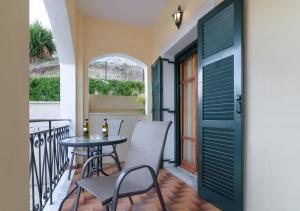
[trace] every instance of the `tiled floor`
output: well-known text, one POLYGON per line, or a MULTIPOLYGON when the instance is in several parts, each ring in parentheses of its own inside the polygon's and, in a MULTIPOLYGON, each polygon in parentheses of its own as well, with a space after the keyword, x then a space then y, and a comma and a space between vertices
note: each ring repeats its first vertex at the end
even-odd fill
MULTIPOLYGON (((221 211, 202 199, 198 197, 196 192, 192 188, 176 177, 168 171, 164 169, 162 169, 159 174, 158 178, 162 192, 164 200, 169 211, 221 211)), ((118 207, 118 211, 157 211, 161 210, 159 202, 155 191, 151 189, 148 193, 136 196, 133 197, 134 205, 135 206, 131 206, 128 198, 124 198, 119 200, 118 207)), ((81 193, 78 210, 81 211, 100 211, 105 210, 99 201, 86 191, 81 193)), ((69 211, 71 210, 75 194, 73 193, 66 201, 63 207, 62 211, 69 211)), ((70 190, 74 188, 76 180, 78 180, 80 170, 77 170, 75 174, 71 185, 70 190)), ((117 172, 113 166, 106 166, 106 171, 110 173, 117 172)))

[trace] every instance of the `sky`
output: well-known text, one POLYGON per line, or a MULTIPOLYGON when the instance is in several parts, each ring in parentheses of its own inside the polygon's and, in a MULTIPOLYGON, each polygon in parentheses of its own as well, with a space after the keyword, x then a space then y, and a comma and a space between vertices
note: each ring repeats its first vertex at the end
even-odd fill
POLYGON ((36 20, 37 20, 41 22, 43 26, 48 27, 46 28, 51 29, 51 25, 48 17, 47 12, 45 8, 43 0, 30 0, 30 23, 32 23, 36 20))

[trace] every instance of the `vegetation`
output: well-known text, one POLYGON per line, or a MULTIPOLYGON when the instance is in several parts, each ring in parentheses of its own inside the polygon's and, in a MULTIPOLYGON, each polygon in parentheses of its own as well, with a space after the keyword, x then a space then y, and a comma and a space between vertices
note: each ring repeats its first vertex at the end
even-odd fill
MULTIPOLYGON (((89 94, 103 95, 126 96, 141 96, 144 92, 144 83, 139 81, 131 81, 109 80, 89 78, 89 94)), ((58 76, 53 76, 51 77, 30 77, 30 83, 29 81, 30 91, 30 101, 60 101, 60 80, 58 76)), ((140 97, 141 103, 142 103, 144 97, 140 97)))
POLYGON ((31 63, 33 63, 48 60, 52 58, 56 51, 56 47, 54 42, 54 38, 52 32, 48 29, 43 26, 42 26, 40 22, 36 21, 36 22, 30 25, 30 59, 31 63))
POLYGON ((145 114, 145 109, 146 99, 144 94, 140 94, 137 98, 137 100, 142 106, 143 104, 143 107, 145 108, 141 109, 141 113, 144 114, 145 114))
POLYGON ((30 77, 29 84, 29 97, 30 101, 60 101, 60 81, 59 77, 30 77))
POLYGON ((139 81, 125 80, 114 80, 100 79, 90 78, 89 81, 89 94, 102 95, 124 96, 139 96, 139 95, 144 93, 144 83, 139 81))

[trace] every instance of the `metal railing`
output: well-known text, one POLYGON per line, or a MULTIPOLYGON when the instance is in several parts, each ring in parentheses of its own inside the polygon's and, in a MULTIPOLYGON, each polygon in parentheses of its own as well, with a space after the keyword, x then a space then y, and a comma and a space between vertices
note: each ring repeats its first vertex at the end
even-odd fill
POLYGON ((62 176, 68 165, 69 160, 68 155, 68 149, 60 146, 58 143, 59 140, 69 137, 69 126, 70 120, 66 119, 37 119, 35 120, 30 120, 30 124, 37 123, 47 123, 47 128, 43 127, 37 127, 34 131, 30 132, 29 136, 30 148, 30 162, 29 171, 30 179, 31 209, 33 211, 42 211, 50 198, 50 204, 52 204, 52 193, 59 181, 62 176), (63 125, 53 126, 53 122, 68 122, 68 125, 63 125))

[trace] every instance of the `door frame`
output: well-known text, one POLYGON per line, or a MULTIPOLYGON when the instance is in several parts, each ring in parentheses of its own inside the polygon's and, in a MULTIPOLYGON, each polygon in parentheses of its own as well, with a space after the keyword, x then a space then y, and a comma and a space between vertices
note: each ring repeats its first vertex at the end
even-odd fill
POLYGON ((175 132, 175 148, 174 146, 175 153, 174 151, 175 157, 175 164, 176 166, 180 166, 181 162, 181 145, 180 134, 181 130, 180 129, 181 125, 180 110, 181 109, 180 102, 180 86, 177 85, 180 83, 180 63, 189 57, 198 52, 198 46, 197 39, 191 43, 175 55, 174 78, 175 81, 174 86, 174 98, 175 112, 174 122, 175 132))

